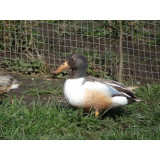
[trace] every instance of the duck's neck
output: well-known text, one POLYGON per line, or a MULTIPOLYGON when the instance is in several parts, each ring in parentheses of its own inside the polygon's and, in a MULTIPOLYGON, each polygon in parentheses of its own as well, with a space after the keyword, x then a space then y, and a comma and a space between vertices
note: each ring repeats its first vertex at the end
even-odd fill
POLYGON ((75 79, 80 78, 85 76, 86 70, 82 69, 84 70, 80 69, 78 70, 72 70, 71 72, 70 79, 75 79))

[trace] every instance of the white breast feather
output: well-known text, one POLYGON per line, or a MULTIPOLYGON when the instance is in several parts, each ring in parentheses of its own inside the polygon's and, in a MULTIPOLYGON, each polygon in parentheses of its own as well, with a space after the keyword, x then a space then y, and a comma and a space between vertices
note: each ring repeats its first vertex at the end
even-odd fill
POLYGON ((71 105, 75 106, 80 107, 82 106, 85 92, 84 88, 82 87, 82 83, 84 79, 82 78, 78 78, 80 79, 67 79, 64 85, 64 95, 66 99, 71 105))

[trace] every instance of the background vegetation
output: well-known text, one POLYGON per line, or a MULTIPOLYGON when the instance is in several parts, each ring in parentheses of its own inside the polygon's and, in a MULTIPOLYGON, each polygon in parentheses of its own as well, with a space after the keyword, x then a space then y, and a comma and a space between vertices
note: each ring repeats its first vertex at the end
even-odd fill
MULTIPOLYGON (((102 74, 98 76, 106 75, 111 76, 115 79, 118 77, 119 65, 119 37, 120 29, 118 21, 66 21, 68 20, 60 21, 53 20, 55 21, 0 21, 0 58, 6 60, 20 59, 24 62, 33 62, 38 60, 43 66, 43 72, 49 72, 49 68, 58 66, 70 53, 81 53, 87 57, 90 65, 90 72, 92 71, 98 75, 101 70, 108 74, 102 74)), ((152 80, 159 80, 160 48, 160 21, 153 21, 122 21, 123 37, 123 41, 122 45, 123 49, 123 67, 124 65, 123 74, 123 78, 126 80, 131 80, 140 81, 141 83, 152 80)), ((35 69, 29 69, 26 73, 37 72, 35 69)))

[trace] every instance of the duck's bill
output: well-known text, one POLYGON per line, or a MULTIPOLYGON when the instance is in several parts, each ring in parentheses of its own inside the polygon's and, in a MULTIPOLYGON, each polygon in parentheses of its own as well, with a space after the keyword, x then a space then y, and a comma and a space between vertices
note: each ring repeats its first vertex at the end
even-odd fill
POLYGON ((60 73, 64 70, 71 68, 70 67, 68 63, 68 61, 66 61, 54 71, 50 72, 54 74, 59 74, 60 73))

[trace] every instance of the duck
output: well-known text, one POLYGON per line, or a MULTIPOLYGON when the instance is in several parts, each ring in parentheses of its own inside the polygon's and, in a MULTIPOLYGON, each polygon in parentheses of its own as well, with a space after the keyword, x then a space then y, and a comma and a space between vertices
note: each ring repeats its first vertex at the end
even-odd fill
POLYGON ((17 89, 19 86, 20 85, 18 81, 11 76, 7 75, 8 76, 0 76, 0 95, 4 94, 8 92, 13 89, 17 89))
POLYGON ((83 108, 84 111, 89 111, 93 108, 95 111, 95 117, 98 117, 101 111, 109 110, 109 109, 121 106, 125 106, 135 102, 139 102, 140 100, 135 96, 135 92, 133 90, 137 89, 138 87, 137 86, 129 87, 126 86, 116 81, 101 78, 91 77, 92 76, 86 77, 85 75, 88 67, 88 63, 86 59, 83 55, 79 54, 71 54, 71 55, 67 57, 66 61, 59 66, 56 70, 50 72, 53 74, 58 74, 65 70, 70 69, 71 69, 71 73, 69 78, 65 81, 63 89, 65 99, 71 106, 79 108, 83 108))

